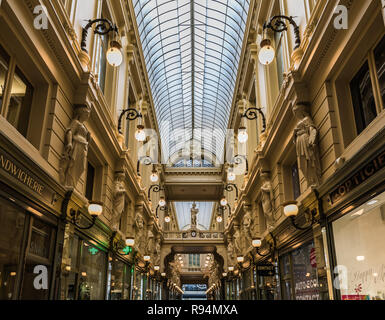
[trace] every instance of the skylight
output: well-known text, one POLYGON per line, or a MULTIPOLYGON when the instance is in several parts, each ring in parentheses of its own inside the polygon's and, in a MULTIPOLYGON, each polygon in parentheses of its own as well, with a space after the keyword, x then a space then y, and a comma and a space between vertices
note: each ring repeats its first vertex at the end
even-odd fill
MULTIPOLYGON (((223 157, 225 137, 236 79, 250 0, 134 0, 134 4, 146 65, 159 124, 163 155, 163 159, 167 161, 175 153, 189 150, 189 141, 200 141, 198 152, 213 154, 219 162, 223 157)), ((190 152, 182 152, 190 158, 190 152)), ((197 156, 195 151, 193 157, 197 156)))

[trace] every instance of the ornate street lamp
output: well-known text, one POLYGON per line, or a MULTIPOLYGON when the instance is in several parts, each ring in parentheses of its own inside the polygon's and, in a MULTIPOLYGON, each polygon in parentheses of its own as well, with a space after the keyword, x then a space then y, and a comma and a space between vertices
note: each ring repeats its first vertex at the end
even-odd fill
POLYGON ((268 242, 269 246, 269 249, 267 253, 265 254, 260 253, 260 248, 262 245, 262 239, 257 237, 252 239, 252 244, 255 249, 257 254, 262 257, 266 257, 270 255, 274 256, 274 254, 276 247, 276 240, 272 233, 270 233, 271 239, 272 237, 272 242, 268 242))
POLYGON ((289 217, 293 226, 297 229, 299 230, 303 230, 303 231, 311 229, 313 225, 319 222, 316 218, 317 213, 317 209, 310 210, 308 209, 305 211, 308 216, 310 216, 310 220, 308 225, 299 226, 295 221, 297 216, 299 212, 299 209, 296 201, 289 201, 284 204, 284 212, 285 216, 289 217))
MULTIPOLYGON (((135 108, 129 107, 129 108, 122 110, 118 120, 118 131, 121 135, 122 133, 122 121, 124 116, 126 116, 126 120, 130 121, 134 121, 138 118, 143 118, 143 115, 137 110, 135 108)), ((144 126, 140 124, 137 126, 137 130, 135 134, 135 137, 137 141, 142 142, 145 140, 146 136, 144 130, 144 126), (144 134, 144 139, 143 137, 144 134)))
MULTIPOLYGON (((298 49, 301 45, 300 32, 299 27, 291 16, 278 15, 271 18, 269 22, 265 22, 263 29, 265 35, 266 29, 270 29, 274 31, 280 33, 288 30, 287 21, 294 27, 295 41, 295 45, 294 50, 298 49)), ((261 64, 266 65, 271 64, 275 57, 275 50, 271 43, 270 39, 265 36, 260 45, 261 47, 258 57, 261 64)))
MULTIPOLYGON (((241 118, 245 118, 249 120, 257 120, 258 118, 258 114, 261 116, 262 120, 262 131, 260 132, 264 133, 266 130, 266 118, 261 108, 253 107, 251 107, 246 110, 244 114, 241 115, 241 118)), ((245 131, 241 136, 240 138, 240 133, 238 133, 238 138, 239 142, 243 143, 247 141, 248 138, 245 126, 238 129, 241 130, 241 129, 245 131)))
POLYGON ((91 201, 88 207, 88 211, 92 218, 92 221, 90 225, 86 226, 80 226, 78 223, 81 212, 78 210, 71 209, 70 212, 71 219, 70 222, 75 225, 78 229, 85 230, 91 229, 95 224, 96 222, 97 217, 101 215, 103 211, 103 204, 100 202, 95 201, 91 201))
MULTIPOLYGON (((237 185, 232 183, 228 183, 224 188, 225 191, 230 192, 234 191, 235 189, 236 195, 235 201, 236 200, 238 200, 238 196, 239 196, 237 185)), ((225 206, 227 204, 226 202, 225 206)))
MULTIPOLYGON (((107 19, 97 19, 93 20, 88 20, 88 24, 84 27, 82 31, 81 50, 87 53, 86 44, 89 29, 95 24, 97 24, 94 29, 94 33, 101 35, 105 35, 111 32, 118 35, 118 30, 117 26, 107 19)), ((122 47, 118 41, 112 40, 106 56, 108 63, 113 66, 116 67, 120 66, 123 60, 123 55, 121 51, 122 47)))

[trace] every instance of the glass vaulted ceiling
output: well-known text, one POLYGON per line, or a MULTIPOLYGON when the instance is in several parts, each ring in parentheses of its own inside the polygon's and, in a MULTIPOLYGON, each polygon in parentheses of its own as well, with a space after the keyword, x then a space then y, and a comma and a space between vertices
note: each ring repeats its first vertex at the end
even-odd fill
POLYGON ((221 161, 223 156, 225 137, 240 57, 249 5, 249 0, 134 0, 134 6, 149 78, 160 130, 164 160, 168 161, 176 152, 188 149, 189 142, 199 143, 202 150, 221 161))

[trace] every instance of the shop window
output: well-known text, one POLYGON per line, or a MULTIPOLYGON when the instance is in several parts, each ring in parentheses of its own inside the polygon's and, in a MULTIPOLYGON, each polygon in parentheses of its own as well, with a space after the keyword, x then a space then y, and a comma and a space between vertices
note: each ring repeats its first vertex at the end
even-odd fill
POLYGON ((24 229, 26 221, 26 215, 15 207, 4 200, 0 199, 0 269, 0 300, 9 300, 17 298, 17 284, 21 279, 20 268, 19 268, 21 256, 20 251, 22 246, 24 229))
POLYGON ((21 299, 26 300, 48 300, 49 296, 49 286, 51 282, 53 251, 55 236, 54 228, 44 222, 33 217, 32 229, 31 231, 30 240, 27 253, 25 266, 22 285, 21 299), (48 288, 47 290, 38 288, 35 288, 34 281, 36 277, 34 270, 37 265, 41 265, 47 267, 48 277, 47 282, 48 288))
POLYGON ((339 273, 333 281, 340 284, 338 291, 341 300, 385 300, 385 255, 383 247, 385 240, 385 192, 335 221, 332 224, 337 269, 339 273))
POLYGON ((95 179, 95 169, 88 161, 87 170, 86 184, 85 197, 89 200, 93 200, 94 183, 95 179))
POLYGON ((281 257, 281 282, 282 298, 285 300, 321 300, 320 287, 321 283, 318 278, 317 266, 314 258, 315 256, 314 242, 310 242, 287 254, 281 257))
POLYGON ((78 300, 103 300, 105 295, 106 267, 107 257, 105 252, 98 248, 92 245, 87 242, 83 242, 83 244, 81 248, 78 292, 78 300))

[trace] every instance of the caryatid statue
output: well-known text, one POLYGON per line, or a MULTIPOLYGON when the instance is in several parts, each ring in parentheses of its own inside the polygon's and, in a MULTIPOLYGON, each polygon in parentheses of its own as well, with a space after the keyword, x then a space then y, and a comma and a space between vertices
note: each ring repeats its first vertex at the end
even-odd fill
POLYGON ((90 138, 90 134, 84 124, 84 122, 88 120, 91 110, 87 105, 78 105, 80 106, 75 106, 74 115, 69 127, 66 129, 64 141, 64 151, 62 155, 59 167, 60 181, 66 188, 75 188, 79 180, 86 168, 88 152, 88 145, 90 138))
POLYGON ((154 253, 155 257, 154 261, 154 265, 159 266, 160 266, 160 264, 161 256, 160 258, 161 252, 161 238, 159 234, 156 238, 154 253))
POLYGON ((228 266, 232 266, 235 265, 236 261, 236 259, 234 249, 234 243, 233 245, 234 240, 230 238, 228 241, 227 250, 228 266))
POLYGON ((294 142, 296 146, 297 157, 299 158, 299 168, 306 179, 309 186, 316 187, 320 184, 321 170, 317 141, 318 131, 308 111, 308 106, 304 103, 298 103, 293 109, 293 111, 298 120, 296 127, 294 130, 294 142))
POLYGON ((244 254, 247 250, 251 244, 252 240, 251 232, 251 228, 253 220, 252 221, 251 211, 247 208, 244 216, 242 220, 241 245, 241 253, 244 254))
POLYGON ((195 201, 192 205, 191 212, 191 228, 196 228, 197 226, 197 215, 199 211, 196 207, 195 201))
POLYGON ((136 231, 135 238, 135 244, 136 250, 137 250, 144 255, 145 254, 146 246, 146 237, 144 227, 145 227, 144 222, 143 215, 139 212, 137 212, 135 218, 136 231))
POLYGON ((116 232, 119 228, 119 223, 123 212, 125 207, 125 195, 126 191, 124 181, 125 176, 124 172, 116 172, 115 177, 113 193, 113 210, 112 223, 112 227, 116 232))
POLYGON ((273 190, 270 179, 269 178, 269 173, 265 172, 264 171, 261 175, 262 179, 261 194, 261 199, 263 212, 266 222, 268 230, 272 230, 274 226, 275 221, 274 220, 274 199, 273 190))
POLYGON ((154 252, 155 246, 155 241, 153 232, 150 230, 148 230, 147 235, 147 244, 146 251, 145 253, 150 255, 152 256, 154 252))
POLYGON ((234 238, 234 252, 236 256, 243 254, 243 248, 242 244, 241 233, 238 225, 234 225, 234 229, 235 231, 233 236, 234 238))

